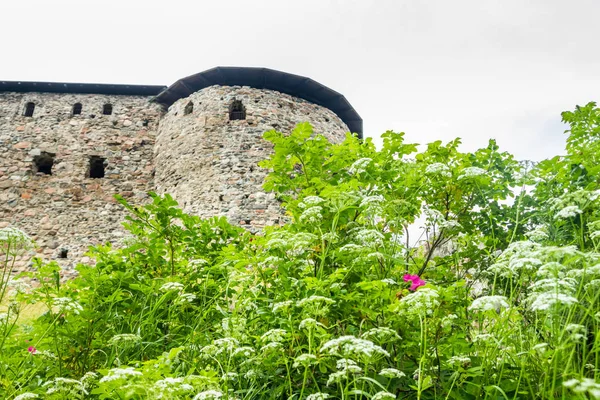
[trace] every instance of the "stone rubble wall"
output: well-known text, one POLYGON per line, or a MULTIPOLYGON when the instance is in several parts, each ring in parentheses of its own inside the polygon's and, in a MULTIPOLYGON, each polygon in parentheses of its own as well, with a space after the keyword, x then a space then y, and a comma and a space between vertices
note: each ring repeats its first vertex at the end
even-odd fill
POLYGON ((146 199, 148 191, 153 190, 153 148, 159 120, 162 113, 160 106, 149 102, 149 97, 78 94, 29 93, 0 93, 0 228, 11 225, 22 229, 35 239, 39 248, 36 254, 25 256, 19 261, 19 269, 26 267, 32 255, 40 256, 46 260, 57 260, 65 269, 71 269, 76 262, 87 261, 83 255, 91 245, 109 242, 118 243, 124 234, 121 225, 125 213, 120 205, 112 197, 116 192, 137 205, 146 199), (34 172, 33 159, 42 152, 56 153, 52 176, 34 172), (91 155, 107 158, 105 177, 96 179, 86 177, 91 155), (23 113, 28 102, 36 103, 33 117, 24 117, 23 113), (102 115, 102 108, 105 103, 113 104, 113 115, 102 115), (71 115, 73 105, 78 102, 83 106, 81 115, 71 115), (66 258, 59 258, 62 249, 68 250, 66 258))
POLYGON ((156 174, 155 178, 157 193, 171 193, 186 212, 205 217, 220 215, 226 216, 231 223, 256 228, 279 223, 281 216, 279 205, 272 194, 266 194, 261 187, 267 171, 256 165, 270 154, 272 146, 262 138, 264 132, 273 129, 283 132, 290 132, 297 123, 307 121, 313 125, 315 132, 323 134, 332 142, 341 142, 349 130, 339 117, 330 110, 307 101, 274 91, 247 87, 211 86, 179 100, 172 105, 160 121, 154 155, 156 174), (246 111, 246 120, 229 120, 229 107, 234 99, 242 101, 246 111), (193 112, 185 115, 185 106, 193 101, 193 112))

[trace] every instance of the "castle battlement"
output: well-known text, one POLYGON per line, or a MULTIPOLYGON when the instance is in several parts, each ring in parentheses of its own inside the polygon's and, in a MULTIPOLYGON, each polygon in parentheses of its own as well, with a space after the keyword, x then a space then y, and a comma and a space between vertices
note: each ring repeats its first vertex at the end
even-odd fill
MULTIPOLYGON (((263 68, 218 67, 180 80, 170 86, 116 85, 32 82, 0 82, 0 228, 10 225, 23 229, 39 243, 38 256, 56 260, 67 269, 80 260, 90 245, 108 242, 119 243, 125 235, 121 225, 125 213, 112 197, 118 193, 135 204, 147 200, 147 192, 170 193, 186 211, 204 217, 224 215, 233 223, 256 228, 279 222, 280 212, 274 197, 261 191, 266 172, 256 165, 271 152, 270 144, 262 139, 262 134, 271 128, 288 133, 298 122, 309 121, 317 131, 335 142, 341 141, 349 130, 362 136, 362 119, 342 95, 308 78, 263 68)), ((29 262, 30 255, 19 260, 21 269, 29 262)))

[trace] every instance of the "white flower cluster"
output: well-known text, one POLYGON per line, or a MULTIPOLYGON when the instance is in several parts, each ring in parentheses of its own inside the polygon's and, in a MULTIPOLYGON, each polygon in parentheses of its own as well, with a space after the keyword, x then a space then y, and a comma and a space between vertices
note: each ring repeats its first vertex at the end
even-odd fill
POLYGON ((508 299, 504 296, 483 296, 476 299, 471 304, 467 309, 478 312, 483 312, 493 310, 499 313, 503 309, 509 308, 508 299))
POLYGON ((336 366, 338 370, 337 372, 330 374, 327 382, 327 386, 328 386, 334 383, 340 383, 343 379, 347 379, 350 374, 358 374, 363 371, 353 360, 344 358, 337 361, 336 366))
POLYGON ((306 367, 315 363, 316 363, 317 359, 316 355, 315 355, 307 353, 306 354, 302 354, 296 358, 293 364, 293 368, 298 368, 302 366, 306 367))
POLYGON ((294 303, 294 301, 290 300, 274 303, 273 308, 273 313, 277 313, 281 311, 287 311, 294 303))
POLYGON ((298 207, 303 208, 305 208, 315 206, 320 204, 326 201, 322 198, 318 196, 306 196, 299 204, 298 202, 298 207))
POLYGON ((354 175, 359 174, 365 172, 368 165, 372 162, 372 158, 362 158, 357 160, 351 165, 351 166, 348 171, 351 175, 354 175))
POLYGON ((554 216, 557 218, 566 219, 574 217, 583 212, 578 206, 571 205, 573 206, 567 206, 557 212, 558 213, 554 216))
POLYGON ((598 383, 593 379, 588 378, 578 379, 574 378, 563 382, 563 386, 564 386, 570 389, 575 393, 580 394, 586 394, 586 393, 595 399, 600 399, 600 383, 598 383))
POLYGON ((460 356, 456 356, 450 357, 447 361, 447 363, 451 366, 455 368, 468 368, 471 364, 471 358, 467 356, 463 356, 459 355, 460 356))
POLYGON ((316 329, 318 326, 325 327, 324 325, 313 318, 306 318, 301 321, 299 325, 299 329, 303 330, 307 330, 316 329))
POLYGON ((537 269, 543 262, 540 258, 539 250, 542 245, 529 241, 521 241, 511 243, 504 252, 500 255, 496 261, 488 270, 489 273, 498 275, 507 278, 518 276, 523 273, 537 269))
POLYGON ((57 308, 59 312, 63 313, 67 313, 71 312, 75 314, 79 314, 83 309, 81 305, 77 302, 70 298, 66 297, 58 297, 53 300, 53 306, 57 308))
POLYGON ((271 329, 265 333, 261 336, 261 340, 263 343, 274 342, 282 342, 287 334, 287 331, 283 329, 271 329))
POLYGON ((443 328, 447 328, 453 325, 454 322, 453 321, 458 319, 458 316, 455 314, 449 314, 449 315, 442 318, 441 325, 443 328))
POLYGON ((360 203, 360 207, 364 209, 367 214, 375 215, 380 214, 382 210, 382 206, 385 200, 382 195, 369 195, 362 198, 360 203))
POLYGON ((329 304, 334 304, 335 300, 323 296, 315 295, 311 295, 310 297, 301 299, 296 303, 298 307, 305 307, 309 305, 318 304, 316 305, 329 304))
POLYGON ((58 377, 50 381, 44 383, 42 386, 47 388, 46 394, 60 393, 65 394, 71 394, 80 393, 86 395, 88 394, 84 386, 81 381, 74 379, 58 377))
POLYGON ((34 242, 29 235, 28 235, 23 231, 19 229, 11 227, 7 227, 0 229, 0 243, 4 242, 6 245, 1 247, 5 247, 8 250, 9 254, 15 254, 20 251, 25 251, 33 249, 35 246, 34 242))
POLYGON ((587 329, 584 325, 571 323, 565 326, 565 330, 569 335, 570 340, 576 343, 580 343, 587 340, 587 329))
POLYGON ((385 391, 381 391, 376 393, 371 397, 371 400, 381 400, 396 399, 396 395, 393 394, 385 391))
POLYGON ((439 293, 435 290, 431 288, 420 288, 420 289, 407 295, 400 300, 400 312, 409 317, 414 317, 432 315, 434 310, 439 306, 439 293))
POLYGON ((31 285, 30 285, 22 279, 13 279, 7 282, 8 286, 12 288, 12 290, 16 293, 26 293, 31 287, 31 285))
POLYGON ((223 397, 223 393, 219 391, 213 390, 208 390, 199 393, 192 399, 195 400, 210 400, 219 399, 223 397))
POLYGON ((542 293, 537 293, 537 292, 529 295, 527 299, 529 303, 529 308, 533 311, 546 311, 551 310, 559 306, 570 306, 579 302, 575 297, 566 294, 560 293, 554 293, 550 292, 542 293))
POLYGON ((196 295, 191 293, 180 293, 175 301, 176 304, 187 304, 191 303, 196 299, 196 295))
POLYGON ((349 335, 330 340, 321 346, 321 351, 331 354, 340 354, 346 356, 354 355, 369 358, 376 356, 382 356, 389 357, 389 353, 381 347, 368 340, 358 338, 349 335))
POLYGON ((329 394, 319 392, 317 393, 311 394, 306 397, 306 400, 324 400, 330 397, 329 394))
POLYGON ((383 368, 379 373, 379 375, 390 379, 398 378, 402 378, 406 376, 406 374, 405 373, 394 368, 383 368))
POLYGON ((383 246, 384 236, 382 233, 377 230, 373 229, 362 229, 355 232, 355 237, 360 244, 365 247, 369 247, 371 248, 383 246))
POLYGON ((451 173, 449 168, 447 165, 440 163, 435 163, 428 165, 425 170, 425 173, 431 175, 439 175, 445 177, 451 177, 451 173))
POLYGON ((543 241, 549 237, 546 227, 539 227, 531 231, 525 233, 525 237, 526 236, 531 240, 537 242, 543 241))
POLYGON ((117 345, 121 344, 128 345, 133 345, 141 342, 142 338, 138 335, 134 334, 118 334, 114 336, 108 341, 108 344, 113 345, 117 345))
POLYGON ((396 331, 390 328, 386 327, 376 327, 378 328, 373 328, 363 333, 361 337, 365 339, 370 339, 375 338, 380 341, 385 342, 400 340, 401 338, 396 331))
POLYGON ((40 397, 37 394, 28 392, 26 392, 14 397, 14 399, 12 400, 21 400, 36 399, 40 397))
POLYGON ((320 206, 313 206, 304 210, 300 217, 300 221, 307 224, 316 224, 321 222, 322 218, 322 212, 323 208, 320 206))
POLYGON ((114 368, 108 371, 108 374, 99 380, 100 383, 113 381, 116 380, 127 379, 131 377, 138 377, 143 375, 140 371, 136 371, 133 367, 126 367, 124 368, 114 368))
POLYGON ((167 282, 160 287, 160 291, 166 292, 173 291, 183 291, 184 287, 184 285, 178 282, 167 282))
POLYGON ((487 171, 481 168, 477 167, 468 167, 464 169, 463 168, 461 175, 459 175, 458 180, 468 179, 477 177, 487 175, 487 171))
POLYGON ((194 390, 193 386, 187 383, 185 383, 184 378, 178 377, 179 378, 167 377, 154 383, 154 389, 159 392, 163 395, 167 395, 169 399, 170 398, 182 392, 189 392, 194 390))

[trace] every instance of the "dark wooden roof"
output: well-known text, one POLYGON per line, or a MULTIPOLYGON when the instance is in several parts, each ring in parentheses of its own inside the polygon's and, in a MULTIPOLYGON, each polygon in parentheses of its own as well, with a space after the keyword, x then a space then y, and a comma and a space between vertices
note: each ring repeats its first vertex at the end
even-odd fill
POLYGON ((247 86, 259 89, 268 89, 298 97, 327 108, 335 113, 349 127, 350 131, 362 137, 362 119, 343 95, 309 78, 266 68, 238 67, 216 67, 197 74, 180 79, 156 96, 155 101, 167 107, 171 105, 176 101, 204 88, 215 85, 230 86, 247 86))
POLYGON ((151 85, 136 85, 114 84, 73 83, 47 82, 9 81, 0 81, 0 92, 39 92, 62 93, 106 94, 107 95, 125 95, 154 96, 165 90, 167 86, 151 85))

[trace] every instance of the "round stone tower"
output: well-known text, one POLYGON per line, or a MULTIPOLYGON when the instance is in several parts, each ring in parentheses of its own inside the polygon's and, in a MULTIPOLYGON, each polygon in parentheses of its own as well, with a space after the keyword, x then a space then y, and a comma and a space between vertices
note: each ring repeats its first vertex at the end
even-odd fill
POLYGON ((154 151, 155 181, 157 193, 170 193, 186 211, 204 217, 224 215, 233 223, 257 228, 279 222, 280 215, 279 207, 272 194, 266 194, 261 188, 267 172, 256 164, 270 155, 271 145, 262 138, 264 132, 273 129, 283 132, 290 132, 297 123, 307 121, 313 125, 315 132, 323 134, 332 142, 341 142, 349 130, 362 136, 362 119, 342 95, 308 78, 263 68, 218 67, 180 80, 158 95, 155 100, 168 108, 159 125, 154 151))

